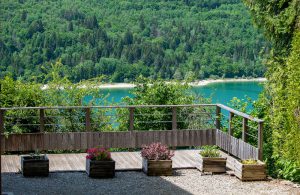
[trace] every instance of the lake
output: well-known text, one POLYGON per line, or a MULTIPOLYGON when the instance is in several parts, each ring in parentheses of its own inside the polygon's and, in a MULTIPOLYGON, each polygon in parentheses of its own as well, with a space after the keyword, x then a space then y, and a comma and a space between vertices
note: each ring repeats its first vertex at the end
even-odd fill
MULTIPOLYGON (((244 99, 249 96, 252 100, 256 100, 259 94, 263 88, 263 82, 252 81, 254 82, 231 82, 213 83, 203 86, 192 87, 192 91, 197 94, 208 98, 212 98, 212 103, 221 103, 227 105, 234 96, 240 99, 244 99)), ((112 102, 119 103, 123 97, 129 96, 130 97, 134 97, 130 92, 132 88, 115 88, 113 89, 101 89, 101 93, 108 96, 107 101, 112 102)))

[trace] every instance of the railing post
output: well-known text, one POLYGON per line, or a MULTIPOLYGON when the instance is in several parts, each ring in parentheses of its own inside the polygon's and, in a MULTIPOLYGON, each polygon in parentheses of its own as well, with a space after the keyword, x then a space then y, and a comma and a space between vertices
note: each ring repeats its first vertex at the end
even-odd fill
POLYGON ((261 160, 263 159, 263 123, 262 121, 258 123, 258 148, 259 154, 258 159, 261 160))
MULTIPOLYGON (((2 135, 1 135, 4 131, 4 117, 5 111, 0 109, 0 170, 2 169, 1 165, 1 161, 2 147, 2 135)), ((0 192, 2 195, 2 178, 0 174, 0 192)))
POLYGON ((85 108, 85 129, 87 132, 91 131, 91 108, 85 108))
POLYGON ((131 148, 129 148, 129 151, 132 152, 133 150, 134 147, 135 149, 136 142, 135 133, 133 132, 134 128, 134 109, 136 108, 132 107, 129 107, 129 128, 131 140, 131 148))
MULTIPOLYGON (((0 171, 1 169, 1 156, 3 152, 4 148, 2 149, 2 133, 4 133, 4 126, 5 114, 5 110, 1 110, 0 108, 0 171)), ((1 174, 0 177, 0 193, 2 193, 2 183, 1 174)))
POLYGON ((129 130, 132 131, 134 130, 134 107, 130 107, 129 110, 129 130))
POLYGON ((216 129, 220 130, 221 128, 221 109, 217 104, 216 109, 216 124, 215 122, 216 129))
POLYGON ((172 107, 172 130, 177 130, 177 108, 176 107, 172 107))
POLYGON ((248 125, 247 127, 248 123, 248 119, 247 118, 243 118, 243 128, 242 135, 242 139, 245 143, 247 140, 247 135, 248 125))
POLYGON ((228 131, 229 135, 233 135, 232 126, 232 120, 234 116, 234 113, 230 112, 229 113, 229 124, 228 131))
POLYGON ((45 129, 45 114, 44 109, 41 108, 39 111, 40 111, 39 116, 40 128, 40 132, 43 133, 45 129))
POLYGON ((4 120, 5 110, 0 110, 0 133, 1 135, 4 131, 4 120))

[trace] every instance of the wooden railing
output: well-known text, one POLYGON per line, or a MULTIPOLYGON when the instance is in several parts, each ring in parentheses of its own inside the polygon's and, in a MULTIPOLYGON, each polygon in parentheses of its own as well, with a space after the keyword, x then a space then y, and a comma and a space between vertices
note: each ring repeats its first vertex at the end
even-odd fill
MULTIPOLYGON (((228 128, 227 135, 218 130, 219 135, 223 134, 223 139, 228 140, 222 143, 217 141, 217 145, 232 154, 239 157, 244 159, 256 157, 254 158, 259 159, 263 159, 263 120, 253 117, 249 115, 233 109, 227 106, 220 104, 216 104, 216 114, 219 116, 216 118, 222 118, 221 109, 222 109, 228 112, 228 128), (242 139, 237 139, 233 137, 234 130, 233 132, 234 117, 240 117, 242 122, 237 122, 241 125, 242 139), (247 144, 249 135, 256 140, 257 148, 250 147, 252 145, 247 144), (248 130, 251 128, 255 130, 256 135, 251 135, 248 130), (249 121, 253 123, 257 127, 249 126, 249 121), (229 149, 228 145, 233 145, 229 149), (224 138, 224 136, 227 137, 228 138, 224 138), (226 142, 231 142, 229 143, 226 142)), ((221 131, 221 122, 216 122, 216 129, 221 131)))
POLYGON ((217 145, 222 149, 233 155, 243 159, 248 158, 262 159, 263 121, 233 109, 221 104, 195 104, 193 105, 146 105, 124 106, 78 106, 56 107, 26 107, 0 108, 0 117, 1 145, 2 151, 31 151, 36 149, 43 150, 82 150, 99 145, 106 147, 123 148, 139 148, 144 144, 148 144, 152 142, 161 142, 170 146, 192 146, 217 145), (232 136, 238 132, 242 132, 241 139, 232 136), (250 135, 248 129, 252 128, 251 132, 257 133, 257 135, 250 135), (257 139, 257 147, 253 146, 255 136, 257 139), (249 121, 253 125, 257 125, 255 127, 248 125, 249 121), (26 133, 18 133, 18 131, 25 131, 26 133), (248 143, 248 136, 252 146, 248 143), (228 120, 225 118, 228 112, 228 120))

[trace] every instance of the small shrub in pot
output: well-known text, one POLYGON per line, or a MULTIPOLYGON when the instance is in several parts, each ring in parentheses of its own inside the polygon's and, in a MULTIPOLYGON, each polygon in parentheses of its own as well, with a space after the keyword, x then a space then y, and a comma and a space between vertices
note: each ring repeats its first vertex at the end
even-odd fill
POLYGON ((168 176, 172 175, 172 162, 171 158, 174 156, 174 152, 170 150, 167 146, 160 143, 151 143, 153 144, 143 146, 141 153, 141 155, 143 159, 142 169, 144 173, 145 173, 149 176, 168 176))
POLYGON ((222 157, 221 156, 216 146, 203 146, 201 151, 199 152, 200 156, 200 168, 199 166, 200 171, 205 172, 218 173, 222 173, 226 172, 226 158, 222 157))
POLYGON ((111 158, 111 154, 109 150, 104 148, 97 147, 95 148, 91 148, 87 150, 86 163, 86 171, 89 177, 100 178, 111 178, 115 176, 115 161, 111 158))
POLYGON ((24 177, 43 176, 45 177, 49 175, 49 160, 46 154, 40 154, 37 150, 36 152, 29 155, 22 155, 21 158, 21 170, 24 177))
POLYGON ((234 172, 235 174, 240 180, 245 181, 251 181, 262 180, 266 180, 267 177, 266 172, 266 164, 261 161, 253 159, 246 159, 244 160, 236 160, 234 166, 234 172))

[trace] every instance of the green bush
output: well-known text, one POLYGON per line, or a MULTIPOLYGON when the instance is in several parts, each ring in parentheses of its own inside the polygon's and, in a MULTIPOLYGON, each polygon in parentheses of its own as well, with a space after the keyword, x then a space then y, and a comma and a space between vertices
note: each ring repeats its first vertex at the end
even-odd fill
MULTIPOLYGON (((0 107, 33 107, 46 106, 50 107, 57 106, 81 106, 96 105, 96 100, 101 97, 98 88, 95 88, 99 81, 89 81, 73 84, 65 77, 61 76, 61 72, 64 68, 63 64, 57 60, 47 72, 45 76, 47 79, 47 85, 43 86, 34 82, 28 82, 26 83, 19 80, 14 81, 11 77, 6 77, 2 80, 0 80, 1 89, 0 98, 0 107), (89 100, 85 100, 87 96, 89 100)), ((45 131, 65 132, 66 131, 83 131, 85 126, 85 109, 45 109, 45 124, 51 124, 45 126, 45 131)), ((9 110, 5 112, 5 133, 30 133, 39 131, 39 109, 19 109, 17 110, 9 110)), ((110 121, 110 117, 105 115, 105 109, 91 109, 91 123, 97 124, 93 126, 93 130, 99 131, 112 129, 111 125, 105 122, 110 121)))
POLYGON ((279 160, 276 162, 277 170, 277 175, 278 177, 286 179, 297 182, 300 182, 300 168, 295 162, 283 160, 279 160))
POLYGON ((202 150, 198 153, 203 157, 219 157, 221 156, 219 150, 218 152, 218 148, 215 146, 205 146, 201 147, 202 150))
MULTIPOLYGON (((133 98, 127 97, 122 100, 123 104, 130 105, 174 105, 200 103, 207 103, 209 100, 197 96, 187 90, 191 87, 186 83, 182 83, 176 82, 168 83, 162 80, 153 81, 145 78, 141 78, 136 81, 136 86, 132 92, 134 96, 133 98)), ((134 113, 134 128, 137 130, 172 130, 172 107, 159 107, 155 108, 151 107, 152 108, 135 108, 134 113)), ((206 118, 212 118, 210 114, 201 117, 200 114, 204 112, 211 113, 213 112, 210 108, 202 107, 185 107, 181 108, 177 108, 177 122, 178 120, 177 129, 193 129, 201 127, 212 126, 212 123, 207 123, 206 118)), ((127 130, 129 126, 128 118, 129 114, 129 109, 120 109, 118 112, 119 117, 118 121, 120 124, 120 130, 127 130)))
POLYGON ((300 2, 296 0, 268 1, 256 0, 243 0, 252 12, 252 16, 256 24, 261 28, 272 44, 272 49, 267 61, 268 69, 266 75, 268 81, 266 86, 262 103, 259 111, 267 123, 267 131, 264 137, 267 137, 264 144, 267 154, 265 157, 272 175, 294 180, 297 181, 295 175, 299 175, 300 161, 300 146, 299 142, 300 136, 300 116, 299 112, 300 104, 300 65, 300 30, 299 26, 300 22, 300 2))

